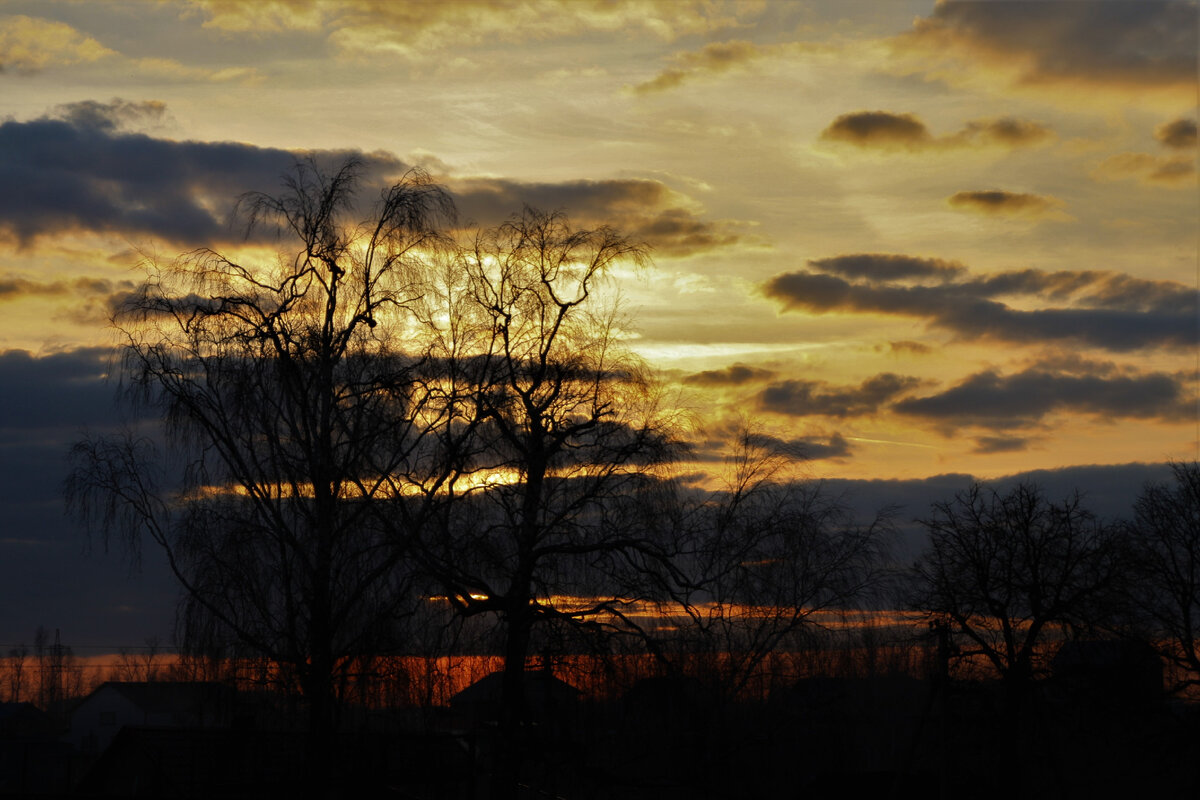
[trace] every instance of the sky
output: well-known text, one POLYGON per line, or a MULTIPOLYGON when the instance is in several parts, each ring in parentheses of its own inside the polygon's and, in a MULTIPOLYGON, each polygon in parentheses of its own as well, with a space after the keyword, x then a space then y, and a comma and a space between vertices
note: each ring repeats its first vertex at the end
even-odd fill
POLYGON ((1168 460, 1200 458, 1200 347, 1197 158, 1197 5, 1192 2, 971 2, 550 0, 430 3, 204 0, 149 2, 0 1, 0 361, 0 645, 30 638, 35 625, 62 626, 64 641, 97 646, 169 634, 172 586, 152 552, 137 571, 63 518, 60 488, 70 442, 120 422, 107 370, 112 306, 146 274, 140 264, 200 247, 237 248, 231 207, 243 191, 274 190, 297 157, 363 154, 380 182, 421 166, 450 188, 465 219, 492 226, 525 205, 566 212, 578 225, 611 224, 652 247, 652 265, 615 274, 630 321, 626 340, 703 425, 702 448, 715 453, 744 422, 805 454, 805 474, 857 492, 861 502, 906 502, 910 518, 967 483, 1032 473, 1053 487, 1080 486, 1105 513, 1119 513, 1168 460))

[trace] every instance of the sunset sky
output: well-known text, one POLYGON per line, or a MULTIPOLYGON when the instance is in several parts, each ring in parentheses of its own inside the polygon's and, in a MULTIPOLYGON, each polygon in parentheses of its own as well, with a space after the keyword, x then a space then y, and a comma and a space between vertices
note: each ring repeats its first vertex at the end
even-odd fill
POLYGON ((112 385, 103 380, 112 304, 140 279, 139 261, 205 246, 238 247, 228 213, 240 192, 274 188, 297 155, 366 152, 372 177, 382 182, 422 165, 452 190, 464 217, 488 226, 526 205, 564 210, 579 224, 611 223, 654 248, 651 268, 617 275, 632 325, 629 342, 703 420, 713 449, 743 420, 807 453, 809 475, 890 492, 948 475, 994 479, 1030 470, 1070 470, 1138 490, 1134 465, 1200 457, 1198 378, 1197 5, 1190 2, 679 2, 554 0, 495 2, 6 2, 0 6, 0 497, 0 578, 19 579, 32 610, 0 597, 0 645, 73 613, 75 640, 152 633, 170 611, 150 606, 169 584, 151 572, 120 583, 127 570, 115 557, 79 557, 83 534, 62 517, 59 489, 71 440, 116 423, 112 385), (65 598, 95 592, 91 616, 67 610, 65 598))

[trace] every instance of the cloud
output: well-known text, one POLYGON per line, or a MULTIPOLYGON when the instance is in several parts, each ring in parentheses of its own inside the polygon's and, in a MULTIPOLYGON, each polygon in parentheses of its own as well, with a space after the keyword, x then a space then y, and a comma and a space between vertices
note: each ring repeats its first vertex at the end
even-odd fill
POLYGON ((930 15, 917 18, 911 31, 891 40, 895 70, 902 73, 915 73, 954 84, 983 81, 1011 90, 1042 93, 1060 101, 1086 104, 1100 98, 1158 104, 1195 103, 1198 7, 1190 2, 1142 0, 1093 0, 1086 2, 971 2, 947 0, 937 3, 930 15))
POLYGON ((1195 159, 1191 156, 1162 156, 1137 152, 1127 152, 1116 154, 1107 158, 1091 171, 1091 178, 1101 181, 1136 180, 1144 184, 1162 186, 1170 188, 1185 188, 1195 185, 1196 177, 1195 159))
POLYGON ((25 441, 32 435, 40 438, 44 432, 61 441, 75 436, 84 425, 114 424, 118 421, 114 387, 106 380, 111 352, 106 348, 82 348, 38 357, 24 350, 0 351, 0 386, 20 387, 20 391, 8 391, 0 394, 0 437, 20 436, 25 441))
MULTIPOLYGON (((1036 470, 986 480, 987 484, 1002 492, 1020 482, 1035 483, 1051 498, 1064 498, 1078 490, 1083 492, 1086 507, 1103 519, 1128 518, 1138 494, 1146 483, 1168 481, 1171 475, 1169 464, 1132 463, 1109 465, 1089 464, 1050 470, 1036 470)), ((927 532, 905 520, 927 516, 933 503, 952 499, 955 493, 966 490, 979 476, 951 473, 919 479, 893 480, 864 480, 828 478, 822 482, 832 495, 844 498, 859 515, 868 519, 878 508, 891 506, 900 510, 897 519, 899 556, 909 555, 914 558, 928 543, 927 532)))
POLYGON ((131 281, 111 281, 103 279, 82 277, 72 280, 59 280, 47 282, 32 280, 18 276, 0 276, 0 302, 16 300, 26 297, 47 296, 63 296, 73 294, 89 297, 107 297, 115 292, 131 290, 134 285, 131 281))
POLYGON ((118 99, 106 104, 88 101, 59 107, 51 114, 28 122, 0 122, 0 185, 23 187, 21 192, 0 193, 0 232, 7 232, 25 246, 37 237, 80 229, 115 233, 130 237, 156 236, 184 246, 199 246, 241 238, 232 226, 228 211, 243 192, 274 189, 299 158, 309 155, 326 164, 335 164, 352 155, 361 156, 368 185, 381 185, 405 172, 407 165, 386 153, 363 154, 352 151, 318 151, 302 153, 230 142, 175 141, 122 130, 132 124, 158 120, 166 112, 160 103, 132 103, 118 99))
POLYGON ((903 399, 891 406, 896 413, 924 418, 941 424, 951 431, 959 427, 974 426, 1002 430, 1032 426, 1054 412, 1066 412, 1092 415, 1106 420, 1127 419, 1149 419, 1173 422, 1190 418, 1195 412, 1195 397, 1190 396, 1180 376, 1160 372, 1123 374, 1113 374, 1104 365, 1095 372, 1064 373, 1058 363, 1044 366, 1036 365, 1014 374, 1004 375, 990 369, 971 375, 953 387, 929 396, 903 399))
POLYGON ((12 70, 19 75, 31 75, 51 67, 91 63, 117 54, 94 39, 61 22, 21 15, 0 16, 0 71, 12 70))
POLYGON ((947 199, 947 203, 954 209, 991 216, 1066 219, 1061 210, 1065 204, 1060 200, 1051 196, 1026 193, 1015 193, 1002 190, 959 191, 947 199))
POLYGON ((680 53, 674 57, 677 67, 666 69, 654 78, 632 87, 635 94, 650 94, 675 88, 699 75, 712 75, 727 72, 763 57, 768 51, 749 41, 709 42, 699 50, 680 53))
MULTIPOLYGON (((294 151, 229 142, 174 141, 128 131, 129 127, 158 123, 167 113, 162 103, 115 100, 108 103, 89 101, 60 106, 49 115, 28 122, 0 122, 0 183, 24 189, 0 195, 0 228, 26 246, 38 237, 79 229, 116 233, 129 237, 153 236, 190 248, 240 239, 242 231, 233 225, 232 206, 247 191, 274 191, 299 159, 312 158, 330 167, 353 155, 362 161, 364 185, 358 197, 369 204, 382 188, 408 170, 408 164, 388 152, 294 151)), ((700 219, 693 201, 656 181, 635 179, 526 183, 496 178, 446 180, 464 218, 494 226, 526 205, 549 210, 565 210, 578 224, 610 224, 653 247, 657 255, 678 256, 730 246, 742 240, 732 223, 700 219)))
POLYGON ((827 141, 839 141, 863 147, 918 149, 928 146, 934 139, 924 124, 912 114, 896 114, 884 111, 861 111, 840 115, 823 131, 820 138, 827 141))
POLYGON ((1029 146, 1041 144, 1053 138, 1054 134, 1050 129, 1038 123, 1013 117, 1003 117, 970 121, 961 132, 950 137, 970 143, 978 142, 1013 147, 1029 146))
POLYGON ((843 387, 831 386, 825 382, 804 380, 788 380, 771 384, 758 394, 758 406, 765 410, 792 416, 822 415, 841 418, 873 414, 896 397, 921 385, 921 379, 890 373, 881 373, 865 380, 859 386, 843 387))
POLYGON ((1047 272, 1029 269, 966 278, 933 286, 915 286, 873 282, 851 282, 837 276, 804 271, 779 274, 762 284, 762 294, 780 303, 782 310, 812 313, 866 313, 923 318, 930 327, 948 330, 962 338, 1033 344, 1049 341, 1074 341, 1119 352, 1148 347, 1190 348, 1196 345, 1197 296, 1193 287, 1170 281, 1151 281, 1107 271, 1069 271, 1047 272), (1011 297, 1045 303, 1049 301, 1059 306, 1014 309, 995 298, 1011 297))
POLYGON ((135 71, 142 76, 177 81, 256 81, 260 77, 254 68, 242 67, 215 69, 187 66, 173 59, 159 58, 129 58, 105 46, 95 39, 63 22, 20 15, 0 16, 0 72, 11 71, 20 76, 30 76, 48 69, 83 65, 93 69, 99 64, 107 62, 111 67, 135 71))
POLYGON ((168 119, 166 104, 160 101, 128 101, 118 97, 106 103, 92 100, 79 101, 56 106, 49 116, 66 122, 73 127, 111 133, 130 130, 146 126, 159 126, 168 119))
POLYGON ((1031 441, 1029 437, 1011 436, 982 436, 975 439, 976 445, 972 452, 979 454, 990 454, 1023 451, 1027 449, 1031 441))
POLYGON ((586 180, 551 183, 521 182, 497 178, 450 179, 449 184, 463 217, 485 226, 497 224, 525 205, 546 209, 563 209, 577 224, 610 224, 635 239, 646 242, 654 249, 656 255, 679 256, 731 246, 742 239, 731 223, 702 220, 692 209, 693 201, 673 191, 659 181, 640 179, 586 180))
POLYGON ((906 340, 904 341, 894 341, 876 347, 877 351, 885 349, 892 355, 926 355, 934 351, 931 346, 919 342, 906 340))
POLYGON ((0 442, 0 507, 4 508, 5 532, 0 538, 25 540, 21 544, 0 541, 0 583, 23 598, 20 604, 8 603, 0 612, 0 629, 11 643, 29 636, 39 619, 29 617, 35 611, 45 622, 62 627, 64 641, 78 645, 81 636, 95 645, 129 640, 114 620, 112 607, 125 604, 158 610, 135 620, 139 637, 152 630, 169 635, 177 587, 156 547, 147 553, 142 565, 145 575, 133 575, 124 560, 101 557, 99 542, 91 556, 84 555, 87 539, 77 523, 63 515, 62 484, 69 468, 67 449, 87 431, 100 432, 139 422, 122 415, 116 403, 117 387, 106 378, 110 352, 105 348, 83 348, 39 355, 19 350, 0 351, 0 442))
POLYGON ((772 435, 757 433, 749 437, 750 443, 789 456, 794 459, 804 461, 811 460, 844 459, 852 455, 852 449, 846 439, 838 432, 828 436, 806 436, 784 439, 772 435))
POLYGON ((775 375, 773 371, 741 364, 734 364, 718 370, 708 370, 685 376, 682 380, 687 384, 710 387, 717 386, 737 386, 767 380, 775 375))
POLYGON ((936 151, 965 147, 998 146, 1011 148, 1041 144, 1053 138, 1053 132, 1039 123, 1011 117, 993 118, 969 121, 959 132, 935 138, 922 120, 912 114, 877 111, 854 111, 839 116, 819 135, 822 141, 843 143, 863 149, 886 151, 902 150, 911 152, 936 151))
POLYGON ((683 36, 705 33, 738 25, 737 10, 722 14, 704 0, 682 0, 668 4, 646 3, 639 0, 550 0, 534 3, 496 3, 489 0, 460 0, 450 3, 410 3, 357 0, 329 3, 318 0, 295 0, 285 3, 264 3, 259 0, 193 0, 206 18, 204 26, 226 32, 259 35, 286 31, 327 32, 330 42, 346 58, 407 57, 421 50, 447 50, 494 41, 544 41, 593 33, 642 33, 667 41, 683 36))
POLYGON ((841 459, 850 456, 852 451, 846 439, 840 433, 835 433, 824 440, 818 437, 806 437, 790 440, 789 444, 798 450, 802 458, 810 460, 833 459, 841 459))
POLYGON ((966 269, 960 262, 895 254, 862 253, 808 260, 808 265, 816 270, 854 279, 865 279, 872 282, 930 278, 943 282, 948 281, 964 273, 966 269))
POLYGON ((796 436, 782 436, 755 428, 747 431, 744 420, 727 419, 706 429, 692 445, 686 460, 693 463, 727 463, 731 455, 745 445, 792 461, 804 461, 828 459, 845 459, 853 455, 853 448, 848 440, 839 432, 822 432, 796 436))
POLYGON ((1180 118, 1159 126, 1155 131, 1155 138, 1164 146, 1174 149, 1192 149, 1197 146, 1198 134, 1196 120, 1191 118, 1180 118))

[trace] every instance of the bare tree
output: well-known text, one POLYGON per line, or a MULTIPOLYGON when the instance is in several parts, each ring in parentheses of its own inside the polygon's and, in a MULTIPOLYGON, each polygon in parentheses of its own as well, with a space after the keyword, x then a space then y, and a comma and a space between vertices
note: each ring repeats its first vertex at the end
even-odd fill
POLYGON ((25 687, 24 682, 26 670, 26 660, 29 654, 27 646, 22 643, 10 649, 8 653, 7 666, 8 690, 9 702, 22 702, 25 687))
POLYGON ((1179 690, 1192 685, 1200 685, 1200 495, 1200 462, 1172 463, 1174 484, 1149 484, 1143 488, 1134 505, 1134 518, 1129 527, 1129 560, 1133 575, 1128 592, 1136 613, 1169 661, 1184 672, 1174 689, 1179 690))
POLYGON ((977 483, 951 500, 934 504, 932 516, 919 522, 929 533, 928 548, 914 566, 912 605, 936 619, 947 621, 963 644, 961 657, 983 656, 1003 679, 1011 703, 1020 702, 1039 667, 1046 638, 1051 632, 1092 626, 1094 605, 1115 583, 1118 571, 1112 530, 1084 508, 1078 492, 1059 503, 1050 502, 1037 485, 1021 483, 1004 495, 977 483))
POLYGON ((103 537, 121 536, 136 549, 144 537, 163 549, 185 595, 180 615, 184 644, 211 643, 267 660, 300 689, 309 709, 311 788, 323 792, 341 674, 353 660, 382 646, 406 592, 405 531, 394 521, 394 475, 410 471, 427 435, 443 422, 421 355, 407 350, 413 307, 423 295, 425 258, 446 241, 438 224, 453 218, 449 195, 416 170, 382 192, 369 215, 358 223, 362 166, 353 159, 328 172, 312 161, 298 163, 279 195, 251 194, 240 203, 250 228, 277 232, 293 249, 263 263, 200 249, 166 265, 150 263, 147 278, 113 320, 122 337, 119 370, 134 405, 161 420, 165 457, 151 436, 83 440, 73 450, 74 469, 66 488, 70 507, 103 537))
MULTIPOLYGON (((643 261, 644 249, 608 227, 575 230, 564 215, 528 209, 497 228, 483 232, 463 251, 463 279, 453 347, 446 348, 461 366, 458 376, 474 403, 468 414, 476 429, 469 448, 469 472, 453 487, 465 497, 425 549, 430 570, 441 582, 445 594, 464 616, 491 614, 502 620, 504 724, 511 731, 523 718, 523 676, 535 629, 553 623, 580 626, 606 618, 629 601, 626 571, 654 547, 635 525, 632 510, 657 482, 660 467, 672 457, 675 412, 665 410, 646 368, 621 344, 618 307, 601 296, 608 274, 616 265, 643 261)), ((510 754, 494 788, 500 797, 514 790, 517 758, 510 754)))
MULTIPOLYGON (((772 655, 808 649, 843 617, 862 609, 882 583, 886 536, 892 530, 887 509, 866 520, 857 520, 847 506, 817 482, 803 481, 796 474, 797 455, 776 449, 771 440, 746 428, 740 432, 728 457, 725 484, 687 508, 679 520, 686 532, 676 540, 688 542, 667 578, 661 614, 680 618, 681 623, 666 638, 650 635, 652 645, 672 647, 691 659, 706 653, 710 662, 706 670, 711 688, 730 698, 740 694, 772 655)), ((660 650, 660 658, 670 662, 668 652, 660 650)))

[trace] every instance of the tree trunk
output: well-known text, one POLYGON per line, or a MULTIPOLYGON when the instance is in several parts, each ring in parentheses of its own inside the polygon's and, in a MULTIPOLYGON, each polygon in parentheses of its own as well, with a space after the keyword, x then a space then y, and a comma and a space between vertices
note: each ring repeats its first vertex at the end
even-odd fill
POLYGON ((527 720, 524 676, 533 621, 527 597, 513 602, 509 612, 504 657, 499 735, 495 751, 495 762, 492 776, 491 797, 495 800, 513 800, 516 796, 524 759, 524 724, 527 720))

